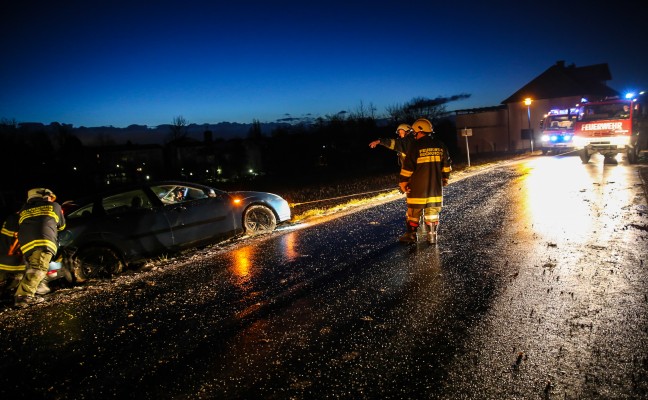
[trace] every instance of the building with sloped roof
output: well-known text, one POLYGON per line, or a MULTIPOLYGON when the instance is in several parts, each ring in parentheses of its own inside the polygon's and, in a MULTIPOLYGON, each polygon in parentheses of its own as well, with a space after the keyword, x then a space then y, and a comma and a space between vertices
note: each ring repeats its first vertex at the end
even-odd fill
POLYGON ((591 101, 619 95, 617 91, 607 86, 606 82, 612 79, 608 65, 604 63, 589 66, 577 67, 573 64, 566 66, 564 61, 559 61, 501 102, 499 106, 455 111, 459 147, 465 154, 464 138, 460 135, 465 128, 473 130, 468 140, 471 153, 497 152, 518 152, 530 150, 532 146, 532 140, 539 131, 541 122, 550 109, 557 108, 563 109, 573 107, 585 98, 591 101), (531 105, 525 104, 525 99, 531 99, 531 105))

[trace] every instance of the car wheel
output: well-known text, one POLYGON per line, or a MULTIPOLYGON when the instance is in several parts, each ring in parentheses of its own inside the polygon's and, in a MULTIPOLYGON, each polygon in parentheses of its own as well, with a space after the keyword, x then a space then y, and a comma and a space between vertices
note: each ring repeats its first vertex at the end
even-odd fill
POLYGON ((275 215, 272 210, 265 206, 259 205, 253 205, 246 210, 243 217, 243 224, 246 234, 252 235, 270 232, 274 230, 277 224, 275 215))
POLYGON ((95 247, 81 250, 75 257, 73 270, 76 281, 81 282, 93 278, 110 277, 118 274, 122 272, 124 268, 124 263, 113 249, 102 247, 95 247))

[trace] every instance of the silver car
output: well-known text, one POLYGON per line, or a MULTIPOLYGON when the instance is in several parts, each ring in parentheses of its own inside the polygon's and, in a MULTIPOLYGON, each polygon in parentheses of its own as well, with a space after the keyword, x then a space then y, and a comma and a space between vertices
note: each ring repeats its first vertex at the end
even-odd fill
POLYGON ((291 220, 291 210, 286 200, 276 194, 250 191, 227 192, 199 184, 177 181, 165 181, 137 185, 121 189, 109 191, 82 199, 62 203, 67 223, 66 229, 59 236, 60 247, 77 281, 82 281, 92 277, 116 274, 122 271, 126 265, 178 250, 215 243, 245 234, 250 235, 272 232, 278 224, 291 220))

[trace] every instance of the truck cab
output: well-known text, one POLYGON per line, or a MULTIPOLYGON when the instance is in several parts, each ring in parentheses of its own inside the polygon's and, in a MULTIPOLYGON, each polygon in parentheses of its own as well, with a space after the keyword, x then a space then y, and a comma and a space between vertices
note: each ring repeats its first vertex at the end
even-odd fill
POLYGON ((559 154, 573 149, 573 141, 574 124, 578 117, 580 108, 569 108, 567 109, 551 109, 545 116, 541 124, 541 135, 540 148, 543 154, 551 152, 554 154, 559 154))
POLYGON ((588 103, 583 103, 580 115, 574 126, 574 144, 583 163, 588 163, 592 154, 598 153, 604 156, 606 163, 616 163, 616 155, 620 153, 626 153, 629 163, 636 163, 640 157, 648 151, 647 113, 642 92, 639 96, 630 96, 625 99, 617 98, 588 103))

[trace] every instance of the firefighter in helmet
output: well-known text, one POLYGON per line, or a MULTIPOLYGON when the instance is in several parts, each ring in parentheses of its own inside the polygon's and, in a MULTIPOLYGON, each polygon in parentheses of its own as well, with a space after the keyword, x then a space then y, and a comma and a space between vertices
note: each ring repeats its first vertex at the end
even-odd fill
POLYGON ((11 292, 12 296, 25 271, 25 265, 22 254, 19 247, 17 238, 18 232, 18 224, 19 218, 18 213, 12 213, 7 217, 2 226, 0 237, 0 285, 2 285, 2 295, 7 292, 11 292))
POLYGON ((42 297, 35 297, 39 285, 46 275, 52 258, 57 252, 58 246, 58 232, 65 228, 66 222, 60 205, 55 202, 56 196, 51 190, 44 188, 36 188, 28 191, 27 202, 19 212, 18 240, 27 263, 27 269, 15 293, 15 307, 26 307, 31 304, 43 301, 42 297))
POLYGON ((375 148, 378 144, 397 152, 399 165, 401 166, 406 153, 409 146, 414 139, 412 135, 412 129, 410 125, 406 124, 400 124, 397 128, 395 133, 399 136, 395 139, 389 138, 380 138, 369 143, 369 148, 375 148))
POLYGON ((431 243, 436 243, 440 212, 443 204, 443 186, 447 186, 451 168, 451 162, 447 148, 442 142, 432 137, 433 127, 429 120, 423 118, 415 121, 412 125, 414 133, 414 139, 407 152, 399 177, 399 186, 402 192, 406 193, 407 208, 406 217, 406 232, 398 241, 410 243, 418 241, 416 234, 422 214, 427 230, 427 240, 431 243))

